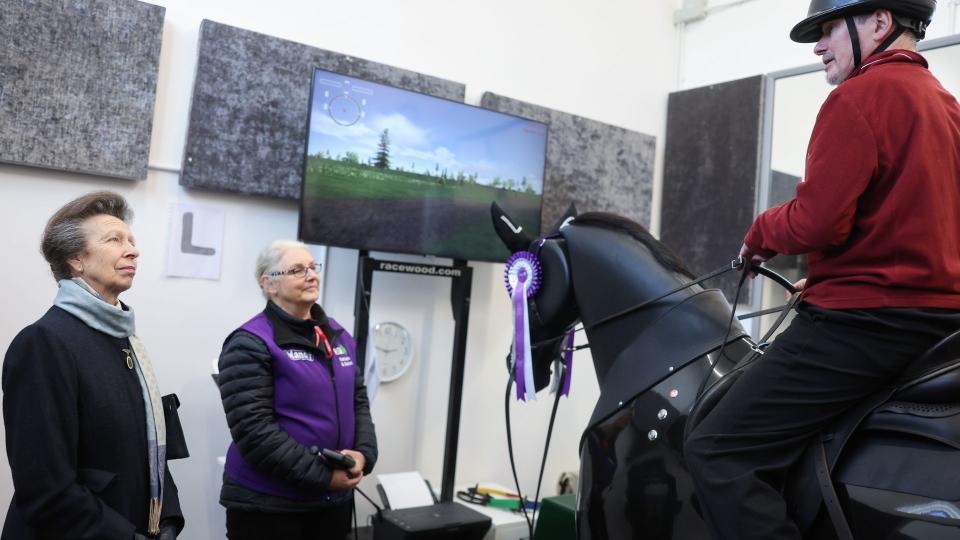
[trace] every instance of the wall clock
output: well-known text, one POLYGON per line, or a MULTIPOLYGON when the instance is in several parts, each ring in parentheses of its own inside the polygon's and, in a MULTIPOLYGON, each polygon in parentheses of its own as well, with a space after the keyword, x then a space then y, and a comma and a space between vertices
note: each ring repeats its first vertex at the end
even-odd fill
POLYGON ((383 322, 375 325, 372 334, 372 343, 375 349, 378 373, 382 382, 388 382, 398 379, 408 370, 412 361, 412 346, 410 334, 402 325, 392 322, 383 322))

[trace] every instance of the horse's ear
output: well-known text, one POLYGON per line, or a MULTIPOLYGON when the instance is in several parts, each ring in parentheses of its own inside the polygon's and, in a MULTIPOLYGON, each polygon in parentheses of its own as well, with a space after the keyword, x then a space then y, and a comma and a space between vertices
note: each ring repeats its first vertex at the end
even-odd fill
POLYGON ((553 234, 557 232, 575 218, 577 217, 578 213, 574 203, 571 202, 567 209, 556 222, 550 230, 553 234))
POLYGON ((511 253, 527 250, 532 242, 531 238, 523 232, 523 227, 515 223, 499 206, 496 202, 491 202, 491 216, 494 228, 500 238, 511 253))

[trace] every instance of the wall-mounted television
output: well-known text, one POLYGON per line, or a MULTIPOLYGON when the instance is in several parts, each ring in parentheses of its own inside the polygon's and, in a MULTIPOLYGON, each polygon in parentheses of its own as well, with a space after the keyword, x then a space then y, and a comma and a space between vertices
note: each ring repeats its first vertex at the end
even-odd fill
POLYGON ((299 237, 306 242, 359 249, 418 254, 483 261, 505 261, 510 255, 497 237, 490 221, 489 205, 494 200, 533 237, 539 235, 547 130, 543 123, 318 69, 313 77, 299 226, 299 237))

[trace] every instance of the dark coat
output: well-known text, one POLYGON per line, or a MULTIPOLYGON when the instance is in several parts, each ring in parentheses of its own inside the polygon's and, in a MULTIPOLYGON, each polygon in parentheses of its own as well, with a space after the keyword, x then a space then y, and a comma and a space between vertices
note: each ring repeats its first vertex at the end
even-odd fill
MULTIPOLYGON (((42 318, 19 333, 9 347, 3 365, 2 382, 6 445, 15 491, 2 532, 2 540, 63 539, 132 540, 135 531, 146 535, 150 493, 146 438, 145 407, 136 371, 127 367, 125 349, 130 349, 129 341, 98 332, 57 306, 51 308, 42 318)), ((176 486, 167 468, 161 520, 173 519, 181 529, 183 522, 176 486)))
MULTIPOLYGON (((245 459, 256 467, 270 471, 294 485, 322 494, 328 490, 333 471, 317 455, 317 450, 305 447, 283 430, 272 415, 274 396, 273 359, 265 343, 259 337, 239 329, 229 336, 224 345, 219 362, 218 385, 232 437, 245 459)), ((322 501, 300 501, 267 495, 244 487, 225 474, 220 503, 228 509, 279 513, 307 511, 332 504, 341 504, 351 501, 349 497, 334 503, 322 501)), ((358 368, 354 388, 355 432, 354 449, 365 456, 364 474, 371 472, 378 457, 376 437, 362 372, 358 368)), ((278 345, 298 347, 324 357, 324 353, 314 345, 313 323, 293 318, 271 302, 264 311, 274 329, 274 340, 278 345)), ((315 304, 311 317, 317 321, 335 347, 340 334, 332 330, 322 309, 315 304)))

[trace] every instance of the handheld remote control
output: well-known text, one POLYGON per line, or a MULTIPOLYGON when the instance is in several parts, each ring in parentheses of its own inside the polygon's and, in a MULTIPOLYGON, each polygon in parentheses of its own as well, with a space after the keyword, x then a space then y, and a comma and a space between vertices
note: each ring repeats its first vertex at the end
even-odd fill
POLYGON ((321 454, 333 468, 349 470, 356 466, 355 460, 349 456, 336 451, 325 448, 321 450, 321 454))

